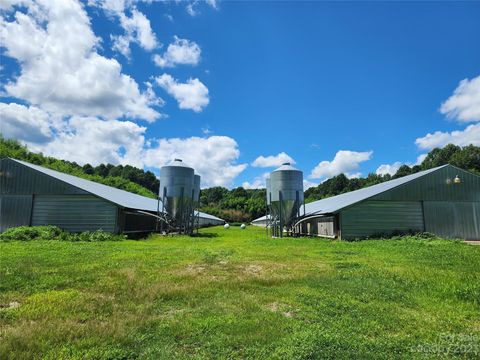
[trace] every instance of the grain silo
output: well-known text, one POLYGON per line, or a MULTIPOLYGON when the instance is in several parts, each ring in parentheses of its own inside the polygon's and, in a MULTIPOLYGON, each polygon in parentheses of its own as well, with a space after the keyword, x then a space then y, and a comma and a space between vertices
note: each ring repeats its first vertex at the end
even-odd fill
POLYGON ((183 163, 181 159, 175 159, 172 163, 161 168, 160 175, 160 187, 159 196, 162 205, 160 213, 164 215, 164 224, 160 226, 166 225, 166 231, 184 233, 190 234, 193 230, 194 226, 194 211, 200 195, 195 193, 195 190, 200 188, 200 177, 195 178, 194 169, 183 163))
POLYGON ((301 208, 304 203, 303 180, 303 172, 295 168, 289 163, 284 163, 282 166, 272 172, 267 183, 267 207, 269 212, 270 226, 272 236, 277 237, 282 237, 285 229, 290 234, 296 221, 299 217, 301 208))

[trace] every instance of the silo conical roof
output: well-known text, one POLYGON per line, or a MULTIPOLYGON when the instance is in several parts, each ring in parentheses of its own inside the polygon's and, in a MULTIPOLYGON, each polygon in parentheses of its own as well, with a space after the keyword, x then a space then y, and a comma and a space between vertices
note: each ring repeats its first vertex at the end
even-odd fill
POLYGON ((280 167, 272 171, 289 171, 287 170, 294 171, 299 171, 299 170, 291 165, 291 163, 290 163, 286 162, 288 163, 283 163, 280 167))
POLYGON ((182 159, 176 158, 172 161, 170 162, 165 166, 176 166, 181 167, 192 168, 192 167, 185 163, 184 163, 182 159))

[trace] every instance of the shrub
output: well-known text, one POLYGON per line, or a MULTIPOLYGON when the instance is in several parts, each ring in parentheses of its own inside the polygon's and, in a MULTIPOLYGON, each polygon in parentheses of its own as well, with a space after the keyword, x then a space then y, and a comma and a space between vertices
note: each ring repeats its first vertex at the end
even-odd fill
POLYGON ((58 227, 49 225, 50 226, 33 226, 35 227, 24 226, 16 227, 7 229, 5 232, 0 234, 0 240, 4 241, 15 240, 25 241, 38 240, 56 240, 63 231, 58 227))
POLYGON ((429 232, 422 232, 417 234, 414 236, 420 239, 434 239, 438 237, 438 236, 429 232))
POLYGON ((76 234, 63 231, 59 227, 48 225, 50 226, 35 226, 31 227, 27 226, 16 227, 7 229, 5 232, 0 234, 0 241, 6 241, 17 240, 21 241, 42 240, 74 241, 98 242, 101 241, 119 241, 123 240, 127 237, 124 235, 113 234, 99 230, 91 232, 89 231, 76 234))

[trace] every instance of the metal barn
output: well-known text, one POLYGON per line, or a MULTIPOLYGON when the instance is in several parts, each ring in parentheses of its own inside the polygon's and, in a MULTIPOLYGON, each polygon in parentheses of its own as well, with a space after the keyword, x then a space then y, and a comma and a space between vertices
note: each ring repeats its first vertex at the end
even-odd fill
MULTIPOLYGON (((142 196, 101 184, 25 162, 9 158, 0 159, 0 233, 10 227, 26 225, 55 225, 70 232, 92 231, 100 229, 109 232, 130 234, 151 232, 156 230, 157 222, 155 215, 158 209, 158 204, 157 200, 142 196)), ((199 212, 199 225, 222 225, 225 221, 211 215, 199 212)))
MULTIPOLYGON (((474 240, 480 240, 480 177, 451 165, 445 165, 358 190, 306 204, 304 214, 297 223, 295 229, 297 235, 319 236, 352 239, 384 236, 412 232, 430 232, 446 238, 456 238, 474 240)), ((260 225, 264 222, 263 217, 254 221, 260 225)))

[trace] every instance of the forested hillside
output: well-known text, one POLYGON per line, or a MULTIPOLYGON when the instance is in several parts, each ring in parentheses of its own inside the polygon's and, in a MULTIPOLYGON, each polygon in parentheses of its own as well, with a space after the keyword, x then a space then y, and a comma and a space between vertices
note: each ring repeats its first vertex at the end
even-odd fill
MULTIPOLYGON (((95 167, 88 164, 81 166, 73 162, 57 159, 28 151, 26 147, 13 140, 5 140, 0 136, 0 158, 11 157, 77 176, 142 195, 154 198, 158 192, 159 182, 154 173, 126 165, 101 164, 95 167)), ((450 144, 441 149, 436 148, 431 151, 420 165, 410 167, 406 165, 401 166, 394 176, 371 174, 364 178, 348 178, 343 174, 338 175, 323 182, 317 186, 304 191, 306 202, 313 201, 351 191, 449 163, 460 168, 476 173, 480 175, 480 148, 472 145, 461 147, 450 144)), ((200 209, 205 212, 218 216, 230 222, 248 222, 266 213, 265 196, 265 189, 247 190, 241 187, 230 190, 222 187, 213 187, 201 190, 200 209)))
POLYGON ((229 221, 238 222, 248 222, 266 214, 266 206, 265 202, 266 196, 266 189, 246 189, 239 187, 231 190, 221 187, 214 187, 201 190, 200 205, 201 210, 229 221))

